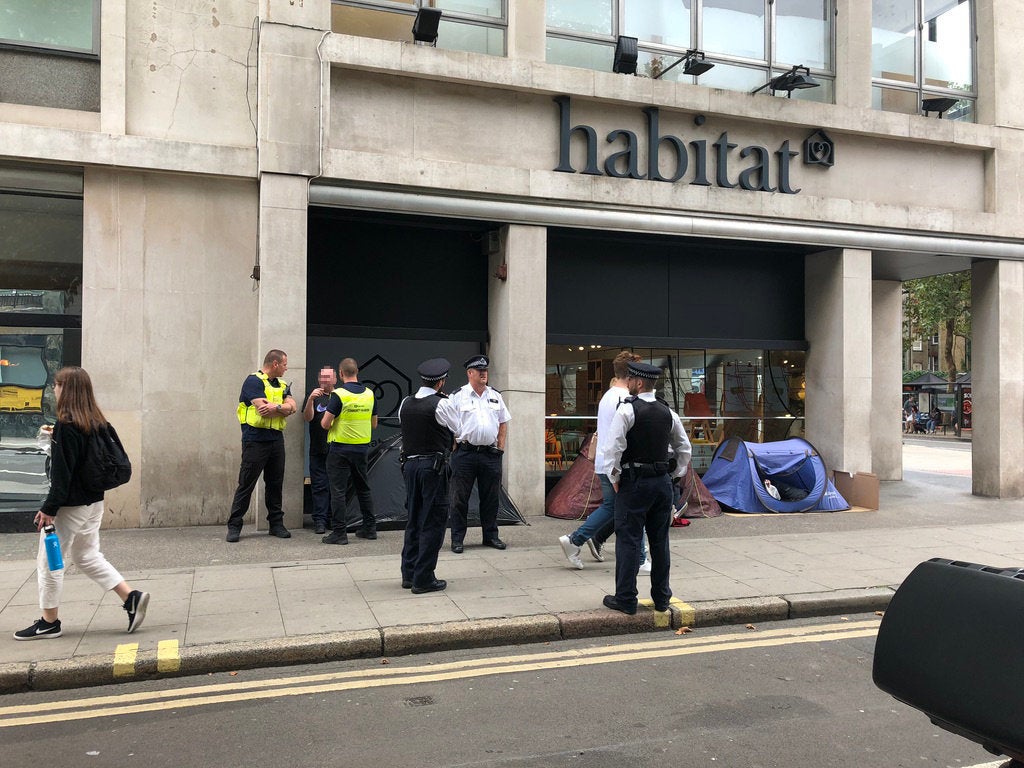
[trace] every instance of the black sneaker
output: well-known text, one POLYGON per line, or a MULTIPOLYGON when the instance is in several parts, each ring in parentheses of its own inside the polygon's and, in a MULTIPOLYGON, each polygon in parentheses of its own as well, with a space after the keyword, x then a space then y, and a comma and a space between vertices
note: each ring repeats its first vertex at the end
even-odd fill
POLYGON ((235 543, 239 541, 240 535, 240 530, 233 528, 228 528, 225 540, 229 543, 235 543))
POLYGON ((359 538, 370 540, 377 540, 377 533, 375 529, 365 529, 361 528, 356 531, 355 536, 359 538))
POLYGON ((128 627, 127 632, 132 633, 141 626, 145 617, 150 597, 149 593, 137 590, 133 590, 129 595, 123 606, 128 615, 128 627))
POLYGON ((53 638, 58 638, 62 636, 61 623, 59 619, 52 623, 48 622, 44 619, 40 618, 31 626, 25 629, 18 631, 13 634, 14 639, 20 641, 53 638))
POLYGON ((291 532, 282 524, 271 525, 268 532, 270 536, 284 539, 291 538, 291 532))
POLYGON ((343 531, 341 532, 333 531, 322 539, 322 543, 329 544, 348 545, 348 540, 347 533, 343 531))
POLYGON ((326 533, 326 526, 322 523, 315 523, 314 528, 314 533, 318 535, 322 535, 326 533))

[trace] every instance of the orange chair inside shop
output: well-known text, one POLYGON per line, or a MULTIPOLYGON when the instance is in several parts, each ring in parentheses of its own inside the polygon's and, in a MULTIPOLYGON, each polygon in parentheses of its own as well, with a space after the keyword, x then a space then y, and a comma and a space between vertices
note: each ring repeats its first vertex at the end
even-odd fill
POLYGON ((704 393, 685 393, 684 398, 684 415, 689 421, 688 436, 691 441, 698 439, 708 442, 718 442, 720 437, 716 441, 717 436, 711 426, 713 415, 704 393), (695 436, 698 432, 702 435, 699 439, 695 436))
POLYGON ((563 456, 561 444, 553 430, 546 430, 545 437, 545 461, 551 464, 553 469, 563 469, 563 456))

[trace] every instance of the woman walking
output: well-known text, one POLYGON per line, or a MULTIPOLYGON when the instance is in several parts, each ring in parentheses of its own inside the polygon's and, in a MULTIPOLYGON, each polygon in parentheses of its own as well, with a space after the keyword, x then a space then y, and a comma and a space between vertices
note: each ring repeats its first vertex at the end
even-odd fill
MULTIPOLYGON (((34 520, 38 531, 52 523, 56 530, 66 564, 73 564, 105 590, 113 589, 121 599, 128 616, 128 632, 132 633, 142 625, 148 604, 149 593, 133 590, 99 550, 99 531, 104 511, 103 493, 87 490, 83 485, 81 473, 90 436, 94 431, 107 428, 107 422, 97 404, 89 374, 79 366, 68 366, 58 371, 53 382, 57 401, 57 419, 53 430, 49 494, 34 520)), ((63 586, 64 569, 51 571, 48 567, 44 538, 41 533, 37 562, 37 572, 41 618, 28 628, 14 633, 15 640, 58 638, 63 634, 58 613, 63 586)))

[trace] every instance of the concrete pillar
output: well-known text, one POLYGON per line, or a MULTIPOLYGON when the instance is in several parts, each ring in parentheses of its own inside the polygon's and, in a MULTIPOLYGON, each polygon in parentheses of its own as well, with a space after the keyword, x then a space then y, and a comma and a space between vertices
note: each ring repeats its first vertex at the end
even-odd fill
POLYGON ((977 495, 1003 498, 1024 497, 1024 263, 1005 261, 978 261, 972 267, 972 425, 973 429, 972 490, 977 495))
POLYGON ((902 421, 901 417, 902 363, 902 285, 899 281, 875 280, 872 284, 871 344, 872 348, 871 373, 871 470, 882 480, 902 480, 902 421))
POLYGON ((126 51, 126 26, 127 22, 125 0, 106 0, 101 7, 100 42, 100 86, 101 108, 100 112, 101 130, 105 133, 122 136, 126 130, 126 96, 127 92, 126 73, 127 62, 126 51))
POLYGON ((491 371, 491 384, 502 392, 511 414, 504 466, 504 482, 509 493, 524 515, 542 515, 544 511, 545 468, 544 461, 544 415, 546 339, 546 228, 510 224, 502 230, 500 252, 491 256, 489 262, 489 320, 491 371), (502 280, 494 275, 504 265, 508 279, 502 280))
POLYGON ((977 123, 1024 128, 1024 84, 1011 63, 1019 59, 1020 41, 1024 35, 1024 0, 976 0, 975 9, 977 40, 976 44, 977 78, 977 123))
POLYGON ((508 0, 508 22, 507 55, 509 59, 519 59, 544 61, 546 56, 546 41, 545 0, 508 0))
POLYGON ((839 31, 836 37, 836 58, 835 105, 860 109, 871 108, 871 56, 872 12, 871 3, 860 0, 837 0, 835 22, 839 31))
MULTIPOLYGON (((306 374, 307 226, 308 181, 304 177, 264 173, 260 182, 259 235, 260 274, 257 330, 259 357, 255 369, 267 351, 274 348, 280 349, 288 354, 289 368, 286 378, 290 383, 292 394, 300 408, 304 402, 306 374)), ((288 419, 285 435, 286 447, 286 463, 283 506, 286 526, 299 528, 302 524, 304 468, 304 422, 298 413, 288 419)), ((256 528, 266 528, 262 497, 255 515, 256 528)))
POLYGON ((830 469, 850 472, 871 471, 872 320, 871 297, 871 251, 855 249, 840 249, 808 255, 805 260, 805 325, 809 346, 806 369, 806 432, 808 440, 818 448, 830 469))

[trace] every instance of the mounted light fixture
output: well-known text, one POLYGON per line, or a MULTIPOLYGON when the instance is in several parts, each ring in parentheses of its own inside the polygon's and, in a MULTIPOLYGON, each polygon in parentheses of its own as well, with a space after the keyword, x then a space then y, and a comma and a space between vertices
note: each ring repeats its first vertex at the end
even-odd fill
POLYGON ((935 97, 933 98, 924 98, 921 103, 921 108, 924 113, 924 116, 928 116, 930 112, 938 112, 938 119, 942 119, 943 113, 955 106, 959 99, 948 97, 935 97))
POLYGON ((638 50, 638 39, 635 37, 619 36, 617 40, 614 56, 613 65, 613 72, 618 73, 635 75, 637 70, 638 50))
POLYGON ((706 61, 704 52, 694 49, 690 49, 681 58, 659 73, 652 79, 659 79, 666 73, 682 63, 684 64, 683 70, 684 74, 696 77, 707 72, 716 65, 706 61))
POLYGON ((430 45, 436 47, 439 23, 443 12, 435 8, 422 7, 417 10, 412 31, 414 43, 422 45, 430 45))
POLYGON ((787 91, 787 98, 792 98, 792 90, 799 90, 820 87, 820 83, 813 79, 807 66, 798 65, 793 67, 787 72, 773 78, 763 85, 753 90, 750 94, 755 94, 764 89, 770 89, 774 95, 778 91, 787 91))

